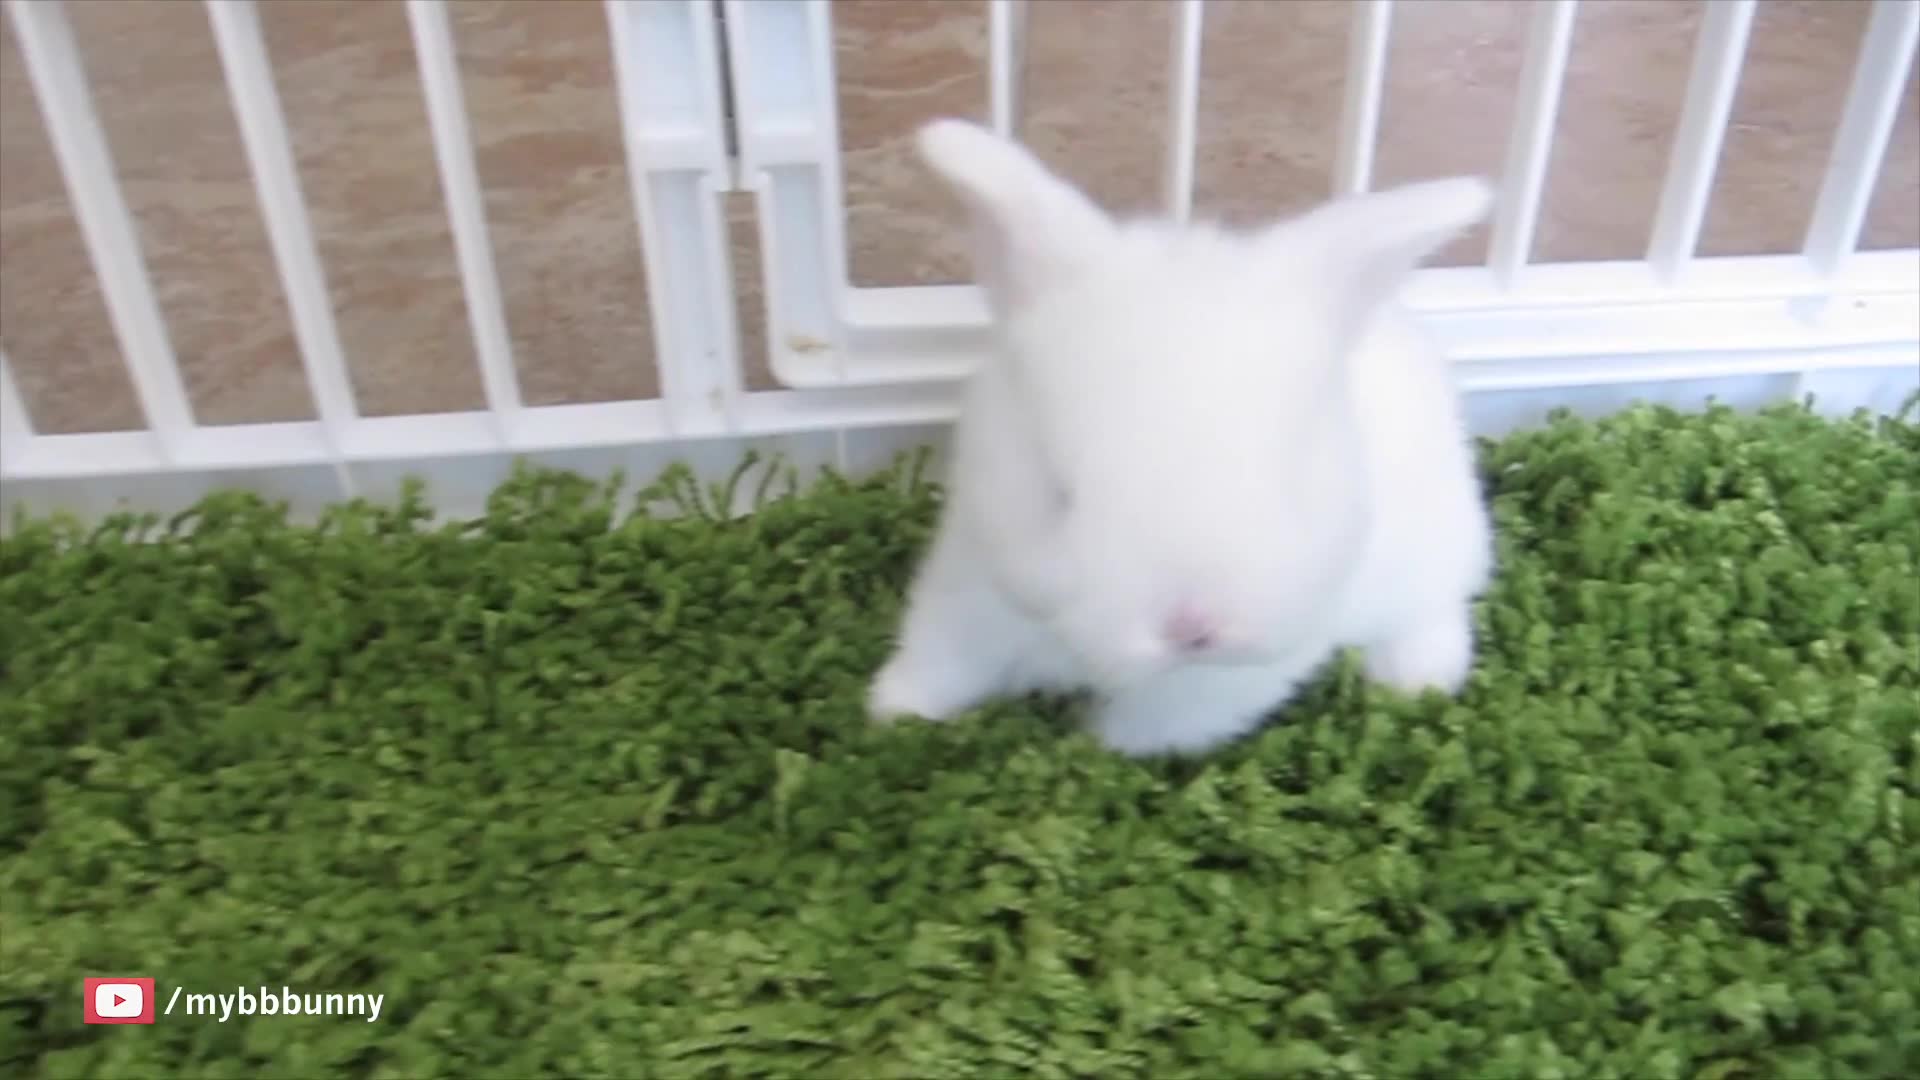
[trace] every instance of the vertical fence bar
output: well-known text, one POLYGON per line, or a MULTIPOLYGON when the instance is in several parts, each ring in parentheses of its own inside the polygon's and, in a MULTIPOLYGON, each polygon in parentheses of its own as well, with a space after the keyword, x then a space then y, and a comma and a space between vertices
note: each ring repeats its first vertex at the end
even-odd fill
POLYGON ((670 428, 675 433, 736 427, 742 385, 729 239, 719 196, 732 185, 716 5, 700 0, 659 0, 640 4, 606 0, 625 149, 653 320, 655 359, 670 428))
POLYGON ((207 10, 283 288, 287 298, 310 392, 342 487, 350 497, 356 490, 344 456, 344 439, 358 414, 325 278, 304 199, 254 0, 208 0, 207 10))
POLYGON ((1205 0, 1180 0, 1175 12, 1170 75, 1168 136, 1164 169, 1166 211, 1174 220, 1184 222, 1190 218, 1193 196, 1203 29, 1205 16, 1205 0))
POLYGON ((178 460, 181 442, 196 424, 131 215, 117 181, 113 162, 90 92, 62 0, 9 0, 8 8, 48 134, 140 405, 162 458, 168 462, 178 460))
POLYGON ((1708 6, 1698 34, 1683 108, 1650 239, 1648 259, 1661 276, 1672 281, 1695 253, 1744 61, 1756 0, 1720 0, 1708 6))
POLYGON ((1029 18, 1028 0, 990 0, 989 15, 990 112, 994 129, 1005 138, 1017 138, 1023 104, 1029 18))
POLYGON ((1832 275, 1856 248, 1899 107, 1901 94, 1920 34, 1920 3, 1915 0, 1878 0, 1867 25, 1843 114, 1802 249, 1817 272, 1832 275))
POLYGON ((1543 0, 1533 7, 1526 53, 1518 88, 1518 106, 1507 150, 1501 195, 1492 228, 1488 261, 1499 283, 1509 287, 1529 258, 1537 225, 1578 0, 1543 0))
POLYGON ((492 251, 453 40, 444 0, 408 0, 407 11, 418 62, 441 182, 463 284, 464 298, 486 400, 503 444, 510 444, 513 420, 523 406, 500 287, 492 251))
MULTIPOLYGON (((34 437, 34 428, 12 375, 6 354, 0 349, 0 458, 12 457, 23 449, 34 437)), ((0 461, 0 475, 5 474, 4 461, 0 461)))
POLYGON ((1335 198, 1365 193, 1371 186, 1385 78, 1393 0, 1358 0, 1352 10, 1341 121, 1333 187, 1335 198))
POLYGON ((848 329, 845 314, 850 282, 831 7, 822 0, 724 0, 738 150, 738 184, 753 194, 758 218, 766 318, 768 367, 781 383, 790 388, 842 385, 848 380, 848 329))

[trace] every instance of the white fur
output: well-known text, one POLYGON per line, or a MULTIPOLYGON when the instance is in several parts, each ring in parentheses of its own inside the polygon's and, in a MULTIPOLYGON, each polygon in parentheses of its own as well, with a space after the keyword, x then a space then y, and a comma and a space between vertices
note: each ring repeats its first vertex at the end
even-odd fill
POLYGON ((1361 647, 1372 676, 1406 691, 1459 689, 1473 664, 1470 604, 1491 573, 1489 524, 1444 359, 1418 332, 1395 296, 1416 263, 1488 213, 1492 191, 1478 179, 1441 180, 1336 202, 1300 217, 1247 233, 1152 222, 1116 223, 1018 146, 973 125, 947 119, 921 131, 921 156, 971 209, 978 243, 977 269, 994 311, 997 352, 968 383, 939 531, 913 582, 896 650, 873 682, 868 707, 877 722, 907 715, 942 720, 990 698, 1036 690, 1093 689, 1100 700, 1091 727, 1105 744, 1124 753, 1201 752, 1251 731, 1341 646, 1361 647), (1172 642, 1197 621, 1214 632, 1210 649, 1184 652, 1172 642))

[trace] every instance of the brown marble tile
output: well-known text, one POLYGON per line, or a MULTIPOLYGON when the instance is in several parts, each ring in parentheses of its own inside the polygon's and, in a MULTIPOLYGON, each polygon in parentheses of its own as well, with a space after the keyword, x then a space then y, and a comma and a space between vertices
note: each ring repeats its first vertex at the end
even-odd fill
POLYGON ((483 401, 424 105, 402 4, 349 0, 305 0, 261 7, 264 28, 356 392, 364 412, 375 415, 471 409, 483 401))
POLYGON ((1253 222, 1304 210, 1327 196, 1331 188, 1342 104, 1349 5, 1343 0, 1314 0, 1275 4, 1257 0, 1230 0, 1210 7, 1203 33, 1194 205, 1196 214, 1237 223, 1253 222))
POLYGON ((530 404, 571 403, 657 396, 646 281, 622 141, 612 54, 601 4, 546 0, 464 0, 452 7, 454 30, 501 285, 525 399, 530 404))
MULTIPOLYGON (((1767 0, 1758 5, 1744 78, 1736 97, 1721 168, 1701 239, 1703 254, 1776 254, 1797 250, 1803 239, 1871 7, 1869 0, 1767 0)), ((1866 247, 1907 247, 1920 242, 1920 131, 1916 126, 1917 88, 1910 78, 1863 241, 1866 247)))
POLYGON ((912 153, 912 135, 921 124, 940 116, 960 116, 984 122, 988 119, 987 21, 985 0, 842 0, 835 4, 835 48, 850 275, 861 286, 964 282, 968 277, 962 216, 946 194, 929 183, 912 153))
MULTIPOLYGON (((0 339, 38 429, 52 432, 118 430, 143 426, 144 419, 118 351, 102 297, 50 146, 41 125, 24 63, 15 41, 11 19, 0 18, 0 339)), ((191 205, 195 192, 181 192, 180 206, 191 205)))

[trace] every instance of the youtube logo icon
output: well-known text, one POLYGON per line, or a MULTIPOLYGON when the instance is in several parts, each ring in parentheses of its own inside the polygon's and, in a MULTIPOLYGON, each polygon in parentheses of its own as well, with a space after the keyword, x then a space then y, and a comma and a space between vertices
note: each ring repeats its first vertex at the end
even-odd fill
POLYGON ((83 992, 85 1024, 153 1024, 155 1019, 154 984, 153 978, 85 978, 83 992))

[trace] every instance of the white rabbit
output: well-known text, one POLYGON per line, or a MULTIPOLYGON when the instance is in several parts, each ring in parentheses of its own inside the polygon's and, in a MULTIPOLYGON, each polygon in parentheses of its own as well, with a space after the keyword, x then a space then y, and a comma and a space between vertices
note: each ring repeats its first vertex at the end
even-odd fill
POLYGON ((967 383, 939 530, 912 583, 896 649, 871 686, 867 708, 877 723, 909 715, 938 721, 999 695, 1092 688, 1098 699, 1091 729, 1106 746, 1128 754, 1198 753, 1250 732, 1341 647, 1359 647, 1372 677, 1406 691, 1458 691, 1473 664, 1472 602, 1492 572, 1491 528, 1445 361, 1400 308, 1397 292, 1418 262, 1487 215, 1494 195, 1481 179, 1450 178, 1342 200, 1256 231, 1113 220, 1020 147, 968 122, 937 120, 919 132, 920 156, 966 203, 976 228, 976 270, 994 313, 994 351, 967 383))

